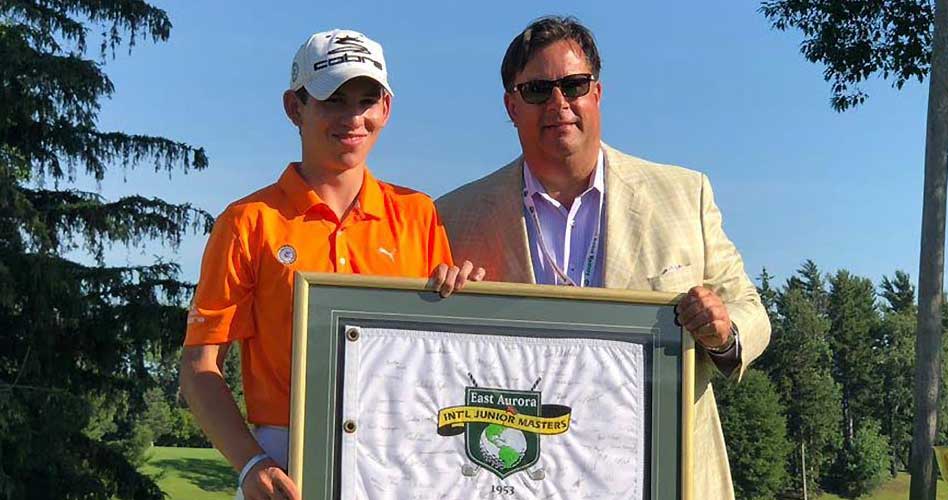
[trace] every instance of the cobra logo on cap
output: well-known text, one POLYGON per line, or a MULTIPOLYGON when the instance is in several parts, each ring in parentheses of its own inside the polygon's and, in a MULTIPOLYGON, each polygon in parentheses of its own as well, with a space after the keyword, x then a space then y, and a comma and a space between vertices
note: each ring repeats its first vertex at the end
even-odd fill
POLYGON ((297 253, 294 247, 290 245, 284 245, 280 247, 277 253, 277 260, 285 265, 289 265, 295 262, 297 258, 297 253))

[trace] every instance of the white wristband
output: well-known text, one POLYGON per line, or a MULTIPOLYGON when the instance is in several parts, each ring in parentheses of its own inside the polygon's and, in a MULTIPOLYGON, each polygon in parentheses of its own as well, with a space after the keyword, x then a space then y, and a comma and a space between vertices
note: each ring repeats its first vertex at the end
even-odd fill
POLYGON ((262 461, 271 458, 265 453, 261 453, 256 455, 249 459, 242 469, 239 476, 238 483, 238 489, 242 488, 242 485, 245 479, 245 478, 252 468, 262 461))

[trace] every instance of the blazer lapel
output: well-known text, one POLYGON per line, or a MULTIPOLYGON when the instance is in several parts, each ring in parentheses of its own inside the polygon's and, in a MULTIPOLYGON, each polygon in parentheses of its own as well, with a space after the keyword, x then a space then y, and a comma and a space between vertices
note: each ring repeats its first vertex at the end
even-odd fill
POLYGON ((523 210, 522 192, 523 186, 523 162, 521 156, 503 169, 496 178, 497 182, 486 191, 485 206, 490 207, 486 214, 486 224, 495 226, 495 231, 489 231, 485 234, 496 234, 496 239, 492 244, 491 254, 497 260, 493 263, 501 273, 498 278, 503 281, 534 284, 535 280, 533 271, 523 210))
POLYGON ((606 207, 605 214, 606 219, 604 277, 605 288, 627 288, 636 280, 644 280, 645 276, 637 276, 644 269, 638 263, 652 209, 644 184, 637 174, 637 167, 632 159, 603 144, 606 159, 605 192, 606 207))

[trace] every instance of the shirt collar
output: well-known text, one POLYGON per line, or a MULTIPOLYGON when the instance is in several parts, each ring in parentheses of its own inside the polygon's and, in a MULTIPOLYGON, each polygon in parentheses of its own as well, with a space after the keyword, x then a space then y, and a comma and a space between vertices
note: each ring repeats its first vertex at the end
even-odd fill
MULTIPOLYGON (((604 153, 600 147, 597 157, 596 166, 588 184, 587 189, 579 196, 581 197, 591 190, 596 190, 599 194, 603 194, 605 189, 604 180, 604 153)), ((542 195, 546 198, 550 197, 542 184, 533 174, 525 159, 524 161, 523 175, 524 177, 524 194, 532 198, 537 194, 542 195)))
MULTIPOLYGON (((326 204, 300 175, 299 170, 300 163, 294 162, 288 165, 282 174, 277 183, 281 190, 286 194, 293 206, 299 214, 305 214, 315 207, 326 204)), ((379 183, 367 168, 364 175, 362 187, 358 196, 355 210, 372 217, 381 218, 384 213, 384 199, 382 190, 379 183)))

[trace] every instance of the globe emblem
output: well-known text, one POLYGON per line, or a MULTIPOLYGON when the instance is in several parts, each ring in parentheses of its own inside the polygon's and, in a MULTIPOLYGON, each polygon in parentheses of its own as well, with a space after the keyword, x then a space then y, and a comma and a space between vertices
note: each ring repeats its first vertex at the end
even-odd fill
POLYGON ((495 424, 489 424, 482 432, 479 442, 480 450, 484 457, 498 470, 508 470, 513 468, 521 462, 527 449, 527 440, 522 431, 495 424))

